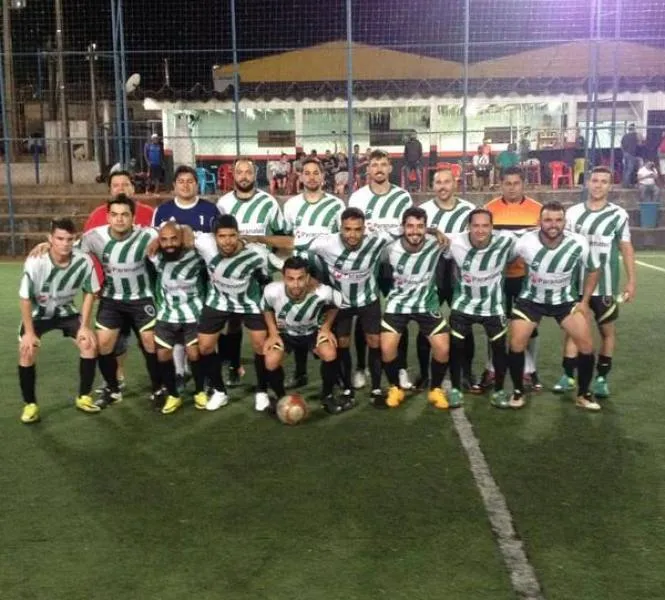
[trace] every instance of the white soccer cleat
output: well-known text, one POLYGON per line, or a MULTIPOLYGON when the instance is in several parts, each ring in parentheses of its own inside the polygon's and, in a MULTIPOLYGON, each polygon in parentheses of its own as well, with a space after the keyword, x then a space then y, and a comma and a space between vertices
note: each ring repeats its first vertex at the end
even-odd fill
POLYGON ((413 389, 413 384, 410 379, 408 373, 406 369, 399 369, 399 385, 401 389, 405 390, 409 390, 413 389))
POLYGON ((352 384, 354 389, 361 389, 365 387, 367 383, 367 379, 365 373, 361 370, 357 370, 353 373, 352 384))
POLYGON ((255 394, 255 410, 260 412, 264 411, 270 407, 270 398, 266 392, 259 392, 255 394))
POLYGON ((216 390, 210 397, 205 407, 206 410, 211 411, 215 411, 222 407, 226 406, 229 401, 228 395, 224 392, 216 390))

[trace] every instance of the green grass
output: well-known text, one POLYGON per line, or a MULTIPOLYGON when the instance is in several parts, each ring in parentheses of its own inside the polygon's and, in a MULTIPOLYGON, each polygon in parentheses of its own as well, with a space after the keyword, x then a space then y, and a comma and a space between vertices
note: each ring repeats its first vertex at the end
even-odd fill
MULTIPOLYGON (((54 333, 45 337, 37 376, 43 421, 28 427, 18 421, 21 405, 16 375, 17 285, 20 265, 1 265, 0 272, 1 333, 4 337, 0 386, 7 394, 0 408, 3 460, 0 472, 0 598, 7 600, 30 598, 252 599, 507 599, 515 597, 466 460, 449 415, 429 409, 420 395, 395 412, 377 412, 365 405, 340 417, 327 417, 316 408, 307 424, 291 429, 253 411, 249 390, 233 393, 234 404, 216 413, 196 412, 190 404, 168 418, 150 410, 146 378, 135 350, 128 366, 130 389, 124 402, 97 415, 84 415, 71 406, 77 380, 76 349, 54 333)), ((467 398, 467 412, 548 600, 662 598, 665 525, 665 421, 659 389, 664 346, 660 326, 665 274, 641 267, 638 303, 621 307, 619 345, 611 380, 613 395, 602 414, 590 415, 576 410, 570 401, 543 392, 522 412, 499 412, 484 400, 467 398)), ((559 376, 559 334, 551 323, 543 327, 540 375, 550 384, 559 376)), ((316 381, 317 364, 310 360, 310 380, 316 381)), ((665 267, 650 256, 643 261, 665 267)), ((307 393, 316 394, 315 382, 307 393)))

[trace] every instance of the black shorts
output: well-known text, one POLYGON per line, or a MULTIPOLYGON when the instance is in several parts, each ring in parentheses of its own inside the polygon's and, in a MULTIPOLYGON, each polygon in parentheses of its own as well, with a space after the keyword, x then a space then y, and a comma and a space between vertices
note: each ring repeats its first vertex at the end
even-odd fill
POLYGON ((235 313, 217 310, 206 305, 204 306, 199 318, 198 328, 198 332, 202 334, 216 334, 221 332, 227 323, 236 320, 242 322, 247 329, 254 331, 267 331, 267 327, 262 314, 249 314, 235 313))
POLYGON ((531 301, 518 298, 515 302, 510 318, 513 320, 526 320, 538 324, 543 317, 553 317, 559 325, 566 318, 571 315, 577 303, 575 302, 568 302, 561 304, 555 305, 536 303, 531 301))
MULTIPOLYGON (((77 314, 65 317, 56 317, 49 319, 33 319, 33 326, 37 337, 40 338, 46 333, 53 330, 58 330, 62 332, 63 337, 67 337, 75 339, 81 324, 80 315, 77 314)), ((26 331, 22 323, 19 329, 19 341, 26 331)))
POLYGON ((338 313, 335 322, 335 332, 338 337, 350 337, 353 317, 357 316, 360 323, 365 334, 375 335, 379 335, 381 331, 381 310, 379 301, 377 300, 365 306, 341 309, 338 313))
POLYGON ((381 324, 383 332, 395 333, 401 335, 407 328, 409 321, 413 320, 418 324, 420 333, 427 337, 440 334, 449 333, 450 329, 446 320, 440 312, 428 312, 426 313, 398 314, 394 313, 385 313, 381 324))
POLYGON ((435 280, 439 304, 441 305, 445 303, 450 307, 452 303, 454 287, 453 278, 456 267, 453 260, 440 257, 437 264, 435 272, 435 280))
POLYGON ((126 323, 130 324, 132 328, 140 332, 148 331, 154 328, 156 321, 156 312, 153 300, 151 298, 127 301, 122 301, 105 298, 101 298, 97 313, 96 324, 97 329, 118 330, 122 330, 126 323))
POLYGON ((155 340, 156 344, 164 348, 171 349, 177 344, 181 344, 186 346, 190 346, 198 343, 198 328, 196 323, 173 323, 162 321, 157 321, 154 331, 155 340))
POLYGON ((472 325, 477 324, 483 326, 490 343, 495 341, 506 335, 507 329, 507 320, 505 316, 486 316, 470 315, 459 311, 453 310, 449 316, 451 335, 459 339, 463 339, 472 332, 472 325))
POLYGON ((295 352, 300 350, 305 352, 312 351, 316 348, 317 342, 317 332, 306 335, 292 335, 284 333, 279 333, 284 343, 284 353, 290 353, 295 352))
POLYGON ((392 269, 392 267, 387 263, 384 262, 380 264, 379 269, 377 276, 377 284, 383 296, 385 297, 389 294, 392 289, 394 280, 392 269))
POLYGON ((505 278, 503 284, 504 298, 504 302, 507 315, 511 315, 514 303, 521 293, 524 281, 524 277, 513 277, 511 278, 505 278))
POLYGON ((619 316, 619 306, 614 297, 612 296, 591 296, 589 304, 595 319, 596 323, 600 326, 617 320, 619 316))

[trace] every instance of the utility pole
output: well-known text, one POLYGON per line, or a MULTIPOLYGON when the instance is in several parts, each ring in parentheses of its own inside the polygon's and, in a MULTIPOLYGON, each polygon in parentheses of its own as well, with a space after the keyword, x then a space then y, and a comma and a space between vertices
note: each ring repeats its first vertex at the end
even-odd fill
POLYGON ((64 49, 63 36, 63 23, 62 0, 55 0, 56 36, 57 64, 60 107, 61 139, 61 155, 62 159, 64 183, 73 183, 71 144, 69 128, 69 119, 67 102, 63 53, 64 49))

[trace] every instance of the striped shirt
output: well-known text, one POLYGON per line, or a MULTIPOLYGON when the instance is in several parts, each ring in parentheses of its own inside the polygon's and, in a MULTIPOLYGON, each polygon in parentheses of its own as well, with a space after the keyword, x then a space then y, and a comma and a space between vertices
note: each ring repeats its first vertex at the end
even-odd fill
POLYGON ((264 290, 260 308, 263 312, 270 311, 274 313, 278 329, 281 333, 296 336, 305 336, 316 332, 320 326, 325 312, 330 307, 340 307, 342 303, 341 293, 326 285, 320 285, 314 290, 305 294, 302 300, 296 302, 288 296, 285 284, 281 281, 268 284, 264 290))
POLYGON ((392 184, 387 193, 379 195, 374 193, 368 184, 352 194, 349 199, 348 206, 361 209, 365 216, 367 231, 372 231, 392 228, 400 226, 403 213, 414 204, 410 195, 406 190, 392 184))
POLYGON ((164 322, 173 323, 193 323, 197 321, 202 309, 206 278, 205 273, 205 265, 197 253, 193 250, 186 250, 178 260, 167 260, 161 251, 149 259, 154 265, 157 272, 157 279, 155 288, 156 294, 157 319, 164 322))
MULTIPOLYGON (((618 205, 609 202, 599 210, 589 210, 585 203, 579 203, 567 209, 566 214, 566 228, 585 237, 589 244, 590 250, 600 266, 600 271, 598 284, 593 292, 593 296, 616 296, 620 290, 620 276, 619 247, 621 242, 631 242, 628 213, 618 205)), ((586 270, 582 269, 580 273, 579 290, 582 291, 586 270)))
POLYGON ((302 193, 287 200, 284 206, 285 233, 293 235, 294 239, 294 254, 298 255, 306 251, 312 241, 318 236, 339 231, 340 217, 345 208, 344 201, 326 192, 321 199, 314 203, 308 202, 302 193))
POLYGON ((108 226, 99 226, 83 234, 80 245, 81 250, 92 253, 101 263, 105 278, 101 293, 102 297, 120 301, 128 301, 149 298, 153 296, 146 264, 147 250, 148 244, 158 236, 157 230, 149 228, 134 228, 126 238, 119 240, 112 237, 108 226))
POLYGON ((219 251, 213 234, 198 233, 195 237, 195 245, 196 249, 205 262, 211 284, 205 300, 205 305, 219 311, 243 314, 260 314, 261 288, 253 273, 258 270, 265 271, 282 269, 283 261, 267 250, 264 246, 256 244, 244 244, 239 251, 230 256, 225 256, 219 251))
POLYGON ((516 237, 508 232, 494 232, 488 245, 483 248, 477 248, 472 245, 467 232, 449 234, 450 243, 445 255, 451 258, 457 266, 459 274, 455 286, 451 309, 466 314, 485 317, 505 315, 503 300, 503 283, 505 267, 515 256, 516 237))
POLYGON ((229 214, 234 216, 238 222, 239 231, 241 236, 258 235, 267 235, 284 232, 285 228, 285 221, 279 204, 273 196, 258 189, 250 199, 237 199, 234 190, 219 198, 217 206, 221 214, 229 214))
POLYGON ((470 202, 457 197, 454 207, 450 209, 444 209, 440 207, 435 199, 431 199, 419 205, 427 214, 427 223, 428 227, 437 228, 444 234, 455 233, 465 231, 467 225, 470 212, 477 207, 470 202))
POLYGON ((426 235, 423 247, 415 253, 404 248, 403 238, 396 239, 384 250, 384 258, 392 268, 393 276, 392 287, 386 298, 385 312, 396 314, 435 313, 439 311, 439 303, 436 289, 435 274, 437 263, 443 249, 434 238, 426 235))
POLYGON ((96 294, 100 288, 91 257, 84 253, 74 249, 69 264, 63 267, 54 264, 49 253, 36 257, 30 257, 25 262, 19 289, 19 298, 30 301, 32 306, 32 316, 34 320, 42 320, 70 316, 78 314, 78 310, 74 304, 74 300, 79 291, 96 294))
POLYGON ((589 249, 588 243, 583 236, 564 230, 563 240, 554 248, 549 248, 542 243, 539 230, 524 234, 517 242, 514 252, 523 258, 527 269, 527 273, 523 288, 519 297, 539 304, 558 305, 578 300, 573 288, 575 275, 580 268, 591 271, 599 269, 599 263, 589 249))

